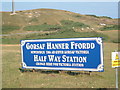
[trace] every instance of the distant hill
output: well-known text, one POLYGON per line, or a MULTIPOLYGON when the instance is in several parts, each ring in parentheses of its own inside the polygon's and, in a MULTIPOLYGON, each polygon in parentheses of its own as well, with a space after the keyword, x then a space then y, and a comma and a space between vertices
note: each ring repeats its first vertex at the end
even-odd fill
MULTIPOLYGON (((70 12, 70 11, 51 9, 36 9, 34 10, 30 10, 18 11, 17 10, 15 15, 11 15, 11 12, 1 12, 2 14, 2 33, 5 34, 29 33, 21 37, 21 34, 19 34, 19 40, 24 39, 31 39, 50 38, 58 38, 83 37, 97 37, 99 36, 104 37, 108 37, 104 35, 97 32, 97 31, 116 30, 118 29, 118 19, 113 19, 109 17, 104 16, 98 17, 100 16, 90 15, 83 15, 76 13, 70 12), (31 32, 35 32, 34 33, 34 35, 27 35, 31 33, 31 32), (37 35, 35 33, 40 34, 40 35, 37 35), (42 35, 41 37, 41 33, 42 35), (87 33, 88 32, 90 33, 87 33)), ((4 41, 5 40, 9 38, 7 37, 3 37, 4 41)), ((10 37, 9 37, 10 40, 12 38, 10 37)), ((18 35, 16 38, 18 39, 18 35)))
POLYGON ((100 17, 93 15, 83 15, 76 13, 71 12, 62 10, 50 9, 36 9, 34 10, 17 11, 16 14, 17 15, 10 15, 10 12, 3 12, 2 15, 3 25, 11 25, 22 26, 26 26, 31 24, 32 25, 37 25, 46 23, 49 24, 56 24, 61 25, 61 22, 59 21, 64 20, 71 20, 77 22, 81 22, 85 24, 90 25, 92 27, 98 28, 96 27, 98 27, 100 23, 111 24, 117 24, 117 20, 116 19, 112 19, 105 17, 100 17))

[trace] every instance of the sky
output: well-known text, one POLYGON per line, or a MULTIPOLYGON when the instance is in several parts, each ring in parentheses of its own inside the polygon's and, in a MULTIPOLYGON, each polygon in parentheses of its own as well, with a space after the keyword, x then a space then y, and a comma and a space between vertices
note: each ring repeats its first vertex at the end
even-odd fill
MULTIPOLYGON (((13 1, 20 2, 119 2, 119 0, 15 0, 13 1)), ((3 2, 11 2, 13 0, 0 0, 3 2)))
MULTIPOLYGON (((61 10, 65 10, 77 13, 84 14, 88 14, 100 16, 106 16, 114 18, 118 18, 118 2, 106 2, 108 1, 104 2, 43 2, 39 0, 39 2, 33 2, 35 0, 32 0, 32 2, 22 2, 18 2, 18 0, 17 1, 17 3, 15 0, 14 0, 15 2, 15 9, 16 11, 25 10, 37 9, 44 8, 57 9, 61 10)), ((2 10, 0 11, 11 11, 12 9, 12 3, 10 2, 6 2, 10 0, 5 1, 3 0, 5 2, 2 2, 2 10)), ((46 0, 49 1, 51 0, 46 0)))

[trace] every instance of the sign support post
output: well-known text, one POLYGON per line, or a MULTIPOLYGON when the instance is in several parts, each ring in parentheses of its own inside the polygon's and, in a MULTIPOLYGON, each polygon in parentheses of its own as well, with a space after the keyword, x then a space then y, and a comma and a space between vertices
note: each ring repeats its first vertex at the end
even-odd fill
POLYGON ((116 49, 113 53, 112 51, 112 68, 115 68, 116 72, 116 90, 118 90, 119 86, 118 88, 118 69, 120 66, 120 52, 116 52, 118 51, 116 49))
POLYGON ((116 66, 116 90, 118 90, 118 68, 116 66))

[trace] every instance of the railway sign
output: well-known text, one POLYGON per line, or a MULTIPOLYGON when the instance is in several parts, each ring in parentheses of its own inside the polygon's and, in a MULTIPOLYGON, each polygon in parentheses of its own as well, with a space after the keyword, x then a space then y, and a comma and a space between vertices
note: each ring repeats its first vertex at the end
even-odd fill
POLYGON ((41 69, 58 70, 67 70, 90 71, 100 71, 100 72, 104 71, 103 68, 103 53, 102 42, 102 38, 100 37, 95 37, 91 38, 78 38, 60 39, 48 39, 30 40, 21 40, 21 46, 22 60, 23 68, 34 69, 41 69))

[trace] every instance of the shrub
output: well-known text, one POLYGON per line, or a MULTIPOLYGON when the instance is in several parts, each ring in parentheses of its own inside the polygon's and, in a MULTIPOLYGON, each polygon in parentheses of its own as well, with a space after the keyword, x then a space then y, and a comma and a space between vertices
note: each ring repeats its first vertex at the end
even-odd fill
POLYGON ((100 28, 101 31, 108 30, 120 30, 120 25, 114 25, 110 26, 105 26, 102 28, 100 28))
POLYGON ((100 16, 101 18, 105 18, 112 19, 111 17, 105 16, 100 16))
POLYGON ((88 27, 90 26, 83 24, 85 23, 71 21, 72 20, 63 20, 61 21, 62 25, 69 27, 80 27, 80 28, 84 27, 88 27))
POLYGON ((85 15, 87 16, 91 16, 97 18, 101 18, 99 16, 93 15, 85 15))
POLYGON ((113 19, 110 17, 106 16, 102 16, 90 15, 85 15, 87 16, 91 16, 97 18, 104 18, 113 19))

